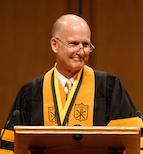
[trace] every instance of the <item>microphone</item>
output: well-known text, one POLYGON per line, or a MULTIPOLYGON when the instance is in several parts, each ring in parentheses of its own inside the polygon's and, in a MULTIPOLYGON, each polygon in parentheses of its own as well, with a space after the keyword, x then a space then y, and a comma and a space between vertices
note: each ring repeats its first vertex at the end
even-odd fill
POLYGON ((20 114, 19 110, 14 110, 14 112, 13 112, 11 117, 6 123, 2 134, 0 138, 0 142, 4 134, 6 128, 9 124, 13 118, 14 118, 20 114))
POLYGON ((139 111, 136 111, 136 116, 142 119, 143 120, 142 114, 141 111, 137 110, 139 111))
POLYGON ((10 122, 12 119, 20 114, 19 110, 14 110, 14 111, 11 118, 7 121, 5 126, 7 127, 10 122))

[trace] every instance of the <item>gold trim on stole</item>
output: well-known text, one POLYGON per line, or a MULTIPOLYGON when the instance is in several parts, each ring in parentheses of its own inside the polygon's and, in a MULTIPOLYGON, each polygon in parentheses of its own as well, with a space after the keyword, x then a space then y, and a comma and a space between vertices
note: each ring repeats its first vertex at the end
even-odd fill
POLYGON ((65 105, 63 109, 63 107, 61 99, 60 88, 59 90, 59 85, 55 69, 54 70, 54 76, 55 86, 55 90, 57 98, 57 102, 60 119, 62 125, 63 124, 65 117, 71 102, 73 96, 79 81, 81 74, 82 70, 80 70, 75 80, 70 93, 65 105))
POLYGON ((14 154, 14 152, 10 150, 2 149, 0 149, 0 154, 14 154))
MULTIPOLYGON (((79 124, 83 126, 91 126, 93 125, 94 99, 95 93, 94 95, 95 89, 95 79, 93 70, 89 67, 85 65, 84 68, 82 83, 81 85, 78 93, 71 111, 68 119, 68 125, 71 126, 76 125, 74 124, 79 124)), ((54 104, 52 92, 51 79, 52 73, 54 69, 51 70, 45 74, 43 86, 43 99, 44 121, 44 125, 49 126, 57 126, 57 123, 55 119, 53 122, 50 121, 49 116, 50 112, 49 108, 51 108, 51 110, 54 110, 54 104)), ((61 99, 65 94, 59 85, 56 74, 56 71, 54 71, 54 75, 55 89, 57 100, 59 115, 62 123, 65 117, 70 104, 72 98, 77 87, 81 75, 82 69, 78 74, 76 80, 75 78, 74 84, 71 90, 71 92, 68 98, 64 107, 63 109, 63 107, 61 99)), ((55 116, 53 112, 52 113, 53 118, 55 118, 55 116)))
MULTIPOLYGON (((5 131, 1 140, 9 141, 10 142, 14 142, 14 131, 12 130, 5 129, 5 131)), ((4 129, 2 129, 1 134, 3 133, 4 129)))

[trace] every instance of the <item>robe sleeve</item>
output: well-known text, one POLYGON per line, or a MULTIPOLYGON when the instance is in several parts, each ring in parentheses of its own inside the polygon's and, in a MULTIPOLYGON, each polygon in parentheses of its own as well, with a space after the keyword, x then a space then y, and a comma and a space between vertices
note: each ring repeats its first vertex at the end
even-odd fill
POLYGON ((28 94, 26 97, 26 93, 24 93, 23 88, 24 87, 22 87, 19 92, 14 103, 7 119, 7 122, 10 118, 11 119, 8 125, 6 123, 3 130, 5 129, 5 131, 2 138, 1 147, 3 149, 11 150, 14 151, 14 145, 13 147, 14 143, 13 145, 14 139, 14 134, 13 127, 17 125, 23 125, 28 124, 29 119, 28 114, 28 110, 30 109, 28 105, 28 101, 29 102, 27 97, 28 97, 28 94), (20 114, 15 117, 13 117, 13 113, 15 110, 19 110, 20 114))
POLYGON ((8 125, 6 123, 4 127, 5 131, 2 138, 1 144, 1 148, 0 151, 2 149, 6 151, 7 149, 8 153, 14 151, 14 132, 13 130, 14 126, 19 125, 43 125, 42 108, 42 90, 43 76, 41 76, 29 82, 22 87, 19 92, 16 98, 8 117, 7 120, 7 122, 10 118, 11 120, 8 125), (16 109, 17 110, 21 113, 17 116, 12 118, 13 113, 16 109), (30 119, 34 119, 33 121, 30 119))
POLYGON ((109 119, 114 119, 123 118, 135 116, 137 110, 125 88, 118 77, 117 76, 113 76, 109 74, 107 77, 107 101, 110 101, 109 105, 110 107, 109 119))
POLYGON ((106 126, 110 121, 111 120, 124 118, 128 118, 134 116, 135 116, 137 110, 125 88, 118 77, 118 76, 115 75, 110 73, 94 70, 95 72, 96 79, 95 90, 96 92, 94 106, 94 110, 93 125, 98 126, 106 126))

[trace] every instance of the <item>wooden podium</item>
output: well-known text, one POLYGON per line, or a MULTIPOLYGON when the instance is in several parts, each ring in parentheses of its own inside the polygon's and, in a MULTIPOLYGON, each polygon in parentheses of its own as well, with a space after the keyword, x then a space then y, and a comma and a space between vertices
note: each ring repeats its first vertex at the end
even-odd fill
POLYGON ((73 127, 57 126, 58 127, 50 126, 15 126, 14 129, 15 140, 14 142, 15 154, 58 154, 62 153, 79 154, 91 153, 98 154, 139 154, 140 152, 140 128, 138 127, 94 127, 83 127, 77 126, 73 127))

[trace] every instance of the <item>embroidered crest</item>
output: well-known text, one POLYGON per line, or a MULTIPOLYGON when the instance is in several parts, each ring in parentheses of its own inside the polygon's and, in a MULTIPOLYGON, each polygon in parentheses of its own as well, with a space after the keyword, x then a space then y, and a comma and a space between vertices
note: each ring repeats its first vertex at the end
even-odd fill
POLYGON ((51 122, 57 123, 57 120, 55 112, 55 107, 54 106, 52 107, 48 107, 48 112, 49 116, 48 114, 49 120, 51 122))
POLYGON ((83 103, 79 104, 75 104, 74 117, 75 119, 81 121, 79 122, 87 120, 88 116, 88 105, 84 105, 83 103))

